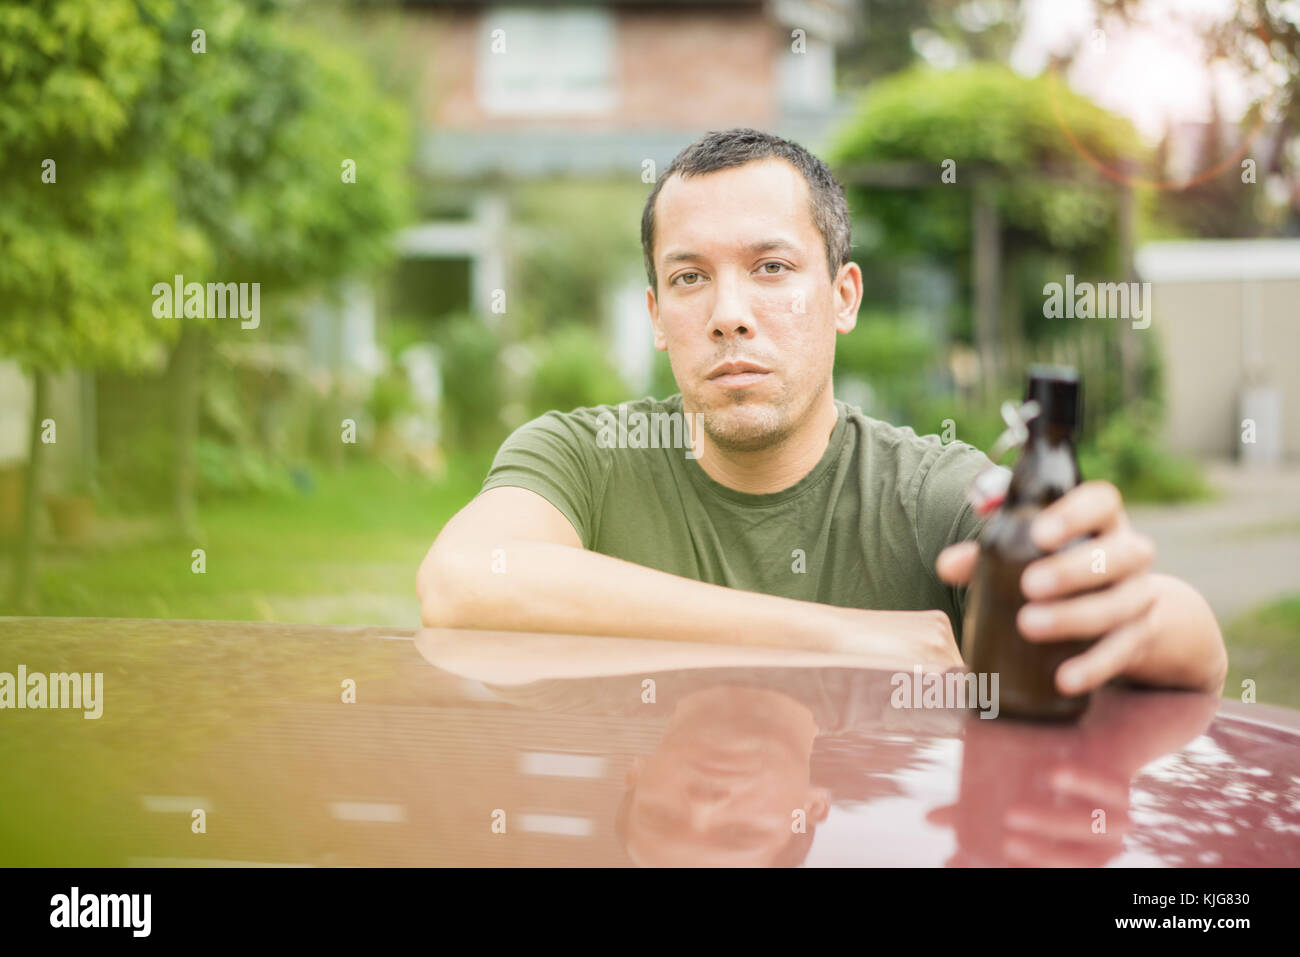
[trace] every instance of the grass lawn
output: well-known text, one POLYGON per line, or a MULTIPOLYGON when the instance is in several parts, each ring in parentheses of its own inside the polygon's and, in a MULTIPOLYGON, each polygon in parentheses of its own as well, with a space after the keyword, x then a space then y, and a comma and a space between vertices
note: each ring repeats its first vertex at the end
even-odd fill
MULTIPOLYGON (((45 548, 38 561, 39 615, 245 620, 419 627, 419 612, 413 584, 418 565, 442 525, 476 492, 482 475, 454 469, 443 483, 397 474, 379 464, 363 462, 334 472, 319 471, 315 490, 284 497, 262 497, 201 503, 198 521, 206 537, 198 542, 147 540, 143 542, 77 550, 45 548), (206 573, 192 572, 192 548, 205 548, 206 573)), ((0 614, 14 614, 1 600, 0 614)))
POLYGON ((1275 603, 1255 609, 1231 622, 1225 629, 1225 640, 1229 651, 1230 669, 1224 692, 1226 697, 1240 698, 1243 679, 1254 680, 1257 700, 1261 703, 1300 708, 1300 593, 1275 603))

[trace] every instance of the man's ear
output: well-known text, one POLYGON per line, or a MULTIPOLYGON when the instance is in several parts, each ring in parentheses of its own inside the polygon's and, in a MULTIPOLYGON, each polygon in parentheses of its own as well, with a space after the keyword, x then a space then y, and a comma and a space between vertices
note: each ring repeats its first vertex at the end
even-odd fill
POLYGON ((829 813, 830 801, 830 791, 823 787, 809 788, 807 803, 808 818, 815 823, 820 823, 825 820, 829 813))
POLYGON ((863 296, 863 279, 860 267, 856 263, 848 262, 841 267, 834 284, 834 293, 835 327, 837 333, 845 334, 853 330, 856 326, 858 312, 863 296))
POLYGON ((657 351, 666 351, 667 346, 662 324, 660 320, 654 287, 647 286, 646 292, 647 300, 647 307, 654 334, 654 345, 657 351))

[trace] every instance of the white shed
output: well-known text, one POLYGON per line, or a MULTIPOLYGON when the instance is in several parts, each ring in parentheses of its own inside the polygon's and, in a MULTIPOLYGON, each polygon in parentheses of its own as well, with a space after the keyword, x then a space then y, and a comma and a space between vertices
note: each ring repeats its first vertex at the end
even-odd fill
POLYGON ((1151 330, 1158 338, 1163 359, 1166 439, 1172 449, 1206 458, 1235 458, 1250 462, 1300 461, 1300 238, 1155 242, 1140 246, 1135 257, 1140 279, 1151 283, 1153 314, 1151 330))

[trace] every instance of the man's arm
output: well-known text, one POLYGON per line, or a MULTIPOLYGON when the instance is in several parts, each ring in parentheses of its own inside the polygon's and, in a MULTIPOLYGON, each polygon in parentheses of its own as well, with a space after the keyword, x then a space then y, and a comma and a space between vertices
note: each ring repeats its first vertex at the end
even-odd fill
POLYGON ((522 488, 498 487, 478 495, 444 527, 420 566, 416 581, 423 624, 432 627, 665 639, 837 652, 863 652, 890 658, 904 668, 920 662, 942 668, 961 664, 948 618, 942 611, 864 611, 747 592, 676 576, 583 549, 579 536, 567 518, 543 497, 522 488))
POLYGON ((592 636, 424 628, 415 638, 416 647, 430 663, 442 670, 493 685, 522 685, 546 679, 574 679, 722 668, 825 668, 890 670, 899 666, 897 656, 874 656, 864 653, 830 653, 755 646, 623 638, 614 641, 592 636))

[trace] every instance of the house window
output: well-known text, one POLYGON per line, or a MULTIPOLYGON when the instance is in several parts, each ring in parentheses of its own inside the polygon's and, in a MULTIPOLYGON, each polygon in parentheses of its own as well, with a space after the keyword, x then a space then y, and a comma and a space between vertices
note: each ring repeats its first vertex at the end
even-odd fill
POLYGON ((485 112, 501 115, 571 114, 600 114, 612 111, 615 105, 615 26, 608 8, 559 8, 543 9, 499 7, 488 10, 481 19, 476 92, 485 112))

